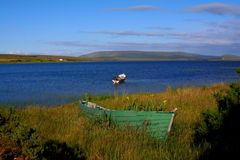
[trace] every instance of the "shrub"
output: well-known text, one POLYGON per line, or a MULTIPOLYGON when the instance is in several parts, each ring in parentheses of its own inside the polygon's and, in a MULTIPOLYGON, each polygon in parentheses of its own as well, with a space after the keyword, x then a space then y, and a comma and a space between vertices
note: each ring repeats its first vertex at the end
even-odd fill
POLYGON ((66 160, 82 160, 86 159, 85 154, 84 156, 83 152, 78 145, 73 146, 69 146, 65 143, 61 143, 55 140, 48 140, 44 145, 44 150, 42 156, 43 159, 50 160, 57 160, 61 159, 66 160))
POLYGON ((0 135, 2 135, 7 138, 15 144, 13 145, 21 149, 21 154, 25 155, 31 159, 36 159, 41 155, 42 149, 42 141, 38 135, 35 129, 27 127, 26 127, 22 121, 21 117, 16 109, 12 108, 6 109, 5 115, 0 115, 0 135))
POLYGON ((5 117, 3 117, 0 113, 0 126, 4 125, 6 121, 5 117))
POLYGON ((56 159, 73 160, 81 160, 86 158, 81 149, 78 145, 69 146, 64 142, 59 142, 54 140, 48 139, 47 140, 40 137, 36 129, 27 126, 24 122, 24 117, 23 112, 17 109, 13 108, 9 108, 1 110, 0 119, 0 158, 7 159, 13 159, 17 157, 25 157, 32 160, 37 159, 58 160, 56 159), (1 146, 3 149, 2 151, 1 146))
POLYGON ((240 67, 236 69, 236 73, 240 74, 240 67))
POLYGON ((240 82, 234 83, 230 85, 230 89, 227 91, 221 91, 214 95, 218 106, 218 111, 212 111, 206 110, 208 111, 203 112, 203 122, 198 124, 195 130, 195 140, 198 144, 202 144, 206 142, 211 146, 205 150, 204 154, 199 159, 227 159, 233 156, 237 156, 240 149, 240 119, 239 115, 240 111, 240 82))
POLYGON ((195 131, 195 142, 199 144, 205 141, 209 141, 214 138, 216 138, 216 131, 217 133, 220 128, 222 123, 221 115, 220 117, 219 113, 212 110, 206 110, 206 111, 202 113, 202 114, 204 118, 204 122, 202 123, 198 123, 196 128, 195 131))

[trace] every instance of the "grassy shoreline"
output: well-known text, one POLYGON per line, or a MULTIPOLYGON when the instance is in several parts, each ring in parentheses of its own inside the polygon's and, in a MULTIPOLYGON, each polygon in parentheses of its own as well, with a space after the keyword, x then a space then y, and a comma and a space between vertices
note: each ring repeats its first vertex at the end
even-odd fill
MULTIPOLYGON (((59 144, 65 144, 71 149, 76 150, 76 148, 82 152, 76 152, 81 153, 82 159, 170 159, 198 159, 204 149, 193 145, 193 137, 195 124, 202 120, 201 114, 205 109, 217 110, 217 105, 215 100, 213 94, 219 91, 228 89, 228 85, 224 84, 217 84, 207 87, 189 87, 173 89, 168 87, 165 92, 158 93, 136 94, 120 96, 108 96, 88 97, 89 100, 108 108, 121 109, 148 110, 160 110, 169 111, 177 107, 178 109, 176 118, 175 118, 172 130, 166 142, 160 143, 141 132, 131 128, 124 128, 112 127, 87 118, 81 114, 78 102, 60 106, 48 108, 43 106, 28 106, 23 109, 14 109, 13 116, 18 119, 18 123, 27 128, 33 128, 38 136, 40 141, 45 144, 50 141, 59 144)), ((1 149, 12 148, 17 147, 13 144, 1 143, 9 139, 0 134, 0 157, 1 155, 1 149)), ((9 116, 9 110, 5 108, 0 107, 0 114, 9 116)))
MULTIPOLYGON (((170 58, 168 59, 164 58, 160 59, 150 58, 136 59, 138 58, 130 59, 113 59, 112 57, 100 58, 89 58, 81 57, 67 56, 63 56, 43 55, 28 55, 0 54, 0 64, 14 64, 33 63, 46 63, 69 62, 110 62, 129 61, 138 61, 136 62, 143 61, 204 61, 206 60, 196 59, 197 60, 191 59, 184 59, 170 58)), ((217 59, 210 59, 207 61, 240 61, 240 59, 238 58, 226 58, 224 59, 221 58, 217 59)))
POLYGON ((91 59, 77 57, 69 56, 60 56, 42 55, 16 55, 0 54, 0 64, 10 64, 27 63, 46 63, 63 62, 83 62, 88 61, 91 59))

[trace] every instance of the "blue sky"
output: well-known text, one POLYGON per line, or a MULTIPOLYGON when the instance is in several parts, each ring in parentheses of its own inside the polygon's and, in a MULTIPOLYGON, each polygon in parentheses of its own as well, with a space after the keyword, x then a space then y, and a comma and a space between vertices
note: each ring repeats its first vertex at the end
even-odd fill
POLYGON ((196 0, 192 1, 182 0, 86 0, 0 0, 0 53, 37 54, 66 55, 73 55, 75 56, 95 51, 118 50, 162 51, 180 51, 210 55, 218 55, 229 54, 240 55, 240 0, 221 0, 217 1, 203 0, 196 0))

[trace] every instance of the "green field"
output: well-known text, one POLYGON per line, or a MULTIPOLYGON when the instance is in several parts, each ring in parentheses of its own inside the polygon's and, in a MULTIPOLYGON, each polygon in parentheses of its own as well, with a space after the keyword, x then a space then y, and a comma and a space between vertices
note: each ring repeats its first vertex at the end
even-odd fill
POLYGON ((0 64, 3 63, 32 63, 47 62, 75 62, 84 61, 88 61, 88 59, 84 58, 77 57, 65 56, 59 56, 41 55, 16 55, 0 54, 0 64), (62 61, 61 60, 62 58, 62 61))
POLYGON ((102 96, 94 97, 88 94, 85 98, 102 106, 113 109, 140 110, 157 110, 170 111, 177 107, 178 111, 174 120, 173 127, 168 138, 165 142, 160 142, 143 132, 131 127, 119 128, 115 126, 108 126, 108 124, 95 119, 90 119, 81 114, 78 102, 73 103, 66 105, 47 108, 43 106, 29 106, 19 109, 13 109, 4 107, 0 107, 0 157, 5 157, 7 153, 12 155, 12 157, 27 157, 31 159, 59 159, 60 156, 63 159, 81 159, 96 160, 107 159, 112 160, 116 159, 122 160, 131 159, 136 160, 147 159, 151 160, 160 159, 166 160, 181 159, 196 160, 211 146, 207 143, 200 145, 194 145, 194 136, 196 124, 203 121, 202 112, 208 109, 215 111, 218 110, 216 101, 213 95, 221 90, 226 90, 230 87, 225 84, 218 84, 208 87, 190 87, 173 89, 169 87, 163 93, 145 94, 136 94, 120 96, 102 96))

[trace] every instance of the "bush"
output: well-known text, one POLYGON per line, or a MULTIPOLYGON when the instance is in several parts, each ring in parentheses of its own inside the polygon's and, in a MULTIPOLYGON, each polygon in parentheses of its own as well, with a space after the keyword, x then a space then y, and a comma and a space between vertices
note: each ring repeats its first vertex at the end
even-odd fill
POLYGON ((3 117, 0 113, 0 126, 3 126, 4 125, 6 121, 5 117, 3 117))
POLYGON ((39 137, 35 129, 29 128, 23 126, 19 126, 17 131, 13 136, 15 137, 13 137, 18 146, 22 148, 22 154, 30 158, 31 159, 38 159, 42 153, 43 149, 43 143, 41 139, 39 137))
POLYGON ((236 69, 236 73, 240 74, 240 67, 236 69))
POLYGON ((195 140, 198 144, 202 144, 206 142, 211 146, 205 150, 204 154, 199 159, 227 159, 233 156, 238 156, 238 152, 240 151, 240 120, 239 112, 240 113, 240 82, 234 83, 230 85, 230 89, 227 91, 222 91, 216 94, 215 95, 216 101, 218 105, 218 111, 212 111, 206 110, 208 111, 203 112, 203 122, 198 124, 195 130, 195 140))
POLYGON ((0 158, 7 159, 13 159, 17 157, 25 157, 32 160, 37 159, 58 160, 56 159, 73 160, 80 160, 85 159, 83 152, 78 145, 70 146, 63 142, 62 143, 50 139, 47 140, 40 137, 36 129, 29 127, 25 124, 23 120, 24 116, 20 114, 24 112, 17 109, 11 108, 0 110, 1 112, 0 117, 0 158))
POLYGON ((44 150, 42 155, 42 159, 51 160, 61 160, 59 159, 68 160, 82 160, 86 159, 86 158, 83 152, 78 145, 72 146, 74 147, 69 146, 65 143, 61 143, 57 141, 53 140, 48 140, 44 145, 44 150))
POLYGON ((212 139, 216 138, 216 133, 220 128, 222 124, 222 120, 220 114, 216 112, 211 110, 208 110, 202 113, 202 114, 204 118, 204 122, 202 123, 198 123, 196 128, 195 131, 195 143, 197 143, 199 144, 205 141, 210 141, 212 139))
POLYGON ((6 111, 4 115, 0 115, 0 135, 2 135, 7 138, 15 144, 13 145, 17 147, 21 150, 21 154, 25 155, 31 159, 37 159, 41 154, 43 149, 42 145, 43 147, 42 141, 38 135, 35 129, 31 128, 25 126, 17 110, 13 108, 8 108, 10 109, 6 109, 6 111))

